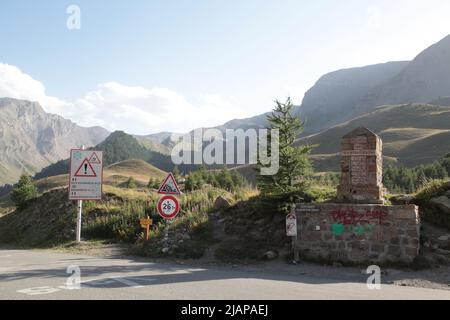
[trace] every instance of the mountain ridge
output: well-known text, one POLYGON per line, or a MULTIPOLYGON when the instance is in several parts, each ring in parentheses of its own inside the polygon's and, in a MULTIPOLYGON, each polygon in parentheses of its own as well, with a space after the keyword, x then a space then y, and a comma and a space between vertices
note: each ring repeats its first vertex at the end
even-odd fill
POLYGON ((103 140, 108 135, 108 131, 100 127, 82 127, 57 115, 46 113, 39 103, 24 100, 9 98, 0 98, 0 151, 0 184, 16 182, 21 173, 33 174, 48 165, 66 157, 72 147, 81 145, 92 146, 103 140))

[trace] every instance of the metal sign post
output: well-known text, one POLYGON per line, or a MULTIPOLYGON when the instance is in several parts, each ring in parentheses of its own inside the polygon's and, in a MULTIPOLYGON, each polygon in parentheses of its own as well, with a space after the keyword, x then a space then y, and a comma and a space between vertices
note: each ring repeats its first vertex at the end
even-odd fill
POLYGON ((83 200, 78 200, 77 220, 76 229, 76 242, 79 243, 81 242, 81 233, 82 215, 82 208, 83 200))
POLYGON ((170 172, 160 187, 157 193, 164 194, 159 200, 157 204, 157 210, 160 216, 165 219, 164 238, 164 242, 166 248, 169 244, 169 226, 173 218, 177 216, 180 210, 180 204, 177 198, 172 195, 177 195, 181 194, 181 192, 172 173, 170 172))
POLYGON ((97 151, 85 150, 85 146, 82 146, 81 149, 75 149, 71 150, 69 169, 69 199, 77 201, 76 241, 76 243, 81 243, 82 208, 83 209, 83 200, 101 200, 102 196, 103 164, 103 151, 97 151))
MULTIPOLYGON (((82 216, 82 212, 83 200, 78 200, 77 220, 76 231, 76 241, 77 243, 81 243, 81 234, 82 216)), ((85 146, 83 145, 81 148, 81 150, 85 150, 85 146)))

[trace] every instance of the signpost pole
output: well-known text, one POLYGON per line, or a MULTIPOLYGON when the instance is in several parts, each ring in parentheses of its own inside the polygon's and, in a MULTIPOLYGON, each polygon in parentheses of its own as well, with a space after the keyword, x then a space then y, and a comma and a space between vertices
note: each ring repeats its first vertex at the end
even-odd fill
MULTIPOLYGON (((82 200, 78 200, 78 205, 77 218, 76 237, 76 242, 79 243, 81 242, 81 233, 82 215, 82 208, 83 202, 82 200)), ((80 148, 83 150, 85 150, 85 146, 84 145, 80 148)))
MULTIPOLYGON (((149 234, 150 228, 150 224, 147 224, 146 229, 145 237, 145 241, 147 241, 148 243, 149 239, 149 234)), ((147 220, 150 220, 150 218, 151 217, 147 216, 147 220)))
POLYGON ((166 219, 165 221, 164 238, 165 246, 168 246, 169 236, 169 219, 166 219))
POLYGON ((294 263, 297 263, 299 260, 299 251, 297 245, 297 235, 292 237, 292 246, 294 257, 294 263))

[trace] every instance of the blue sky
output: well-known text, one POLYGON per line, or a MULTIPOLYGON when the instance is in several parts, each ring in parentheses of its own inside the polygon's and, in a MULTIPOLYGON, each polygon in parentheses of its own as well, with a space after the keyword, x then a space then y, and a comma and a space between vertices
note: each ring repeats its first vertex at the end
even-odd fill
POLYGON ((256 115, 271 110, 275 98, 283 99, 290 93, 296 103, 300 103, 304 93, 322 74, 338 69, 396 60, 410 60, 422 50, 450 33, 450 1, 431 0, 427 1, 401 0, 380 1, 334 0, 311 1, 291 0, 153 0, 113 1, 1 0, 0 5, 0 63, 4 64, 0 71, 0 94, 38 100, 47 111, 57 113, 84 125, 102 125, 111 130, 119 129, 142 134, 166 130, 182 132, 200 126, 217 125, 233 118, 256 115), (67 8, 72 3, 81 8, 81 30, 69 30, 66 26, 67 8))

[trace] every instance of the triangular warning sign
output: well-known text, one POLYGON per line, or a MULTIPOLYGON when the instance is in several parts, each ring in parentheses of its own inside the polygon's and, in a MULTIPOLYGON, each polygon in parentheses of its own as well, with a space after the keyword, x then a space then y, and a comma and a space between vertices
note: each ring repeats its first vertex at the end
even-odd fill
POLYGON ((168 175, 160 187, 158 191, 158 193, 163 194, 181 194, 181 193, 172 173, 169 173, 168 175))
POLYGON ((101 164, 101 162, 97 154, 95 153, 97 152, 93 152, 93 153, 90 158, 89 161, 89 163, 94 164, 101 164))
POLYGON ((88 159, 86 157, 78 169, 75 174, 75 177, 97 177, 97 175, 91 165, 88 159))

